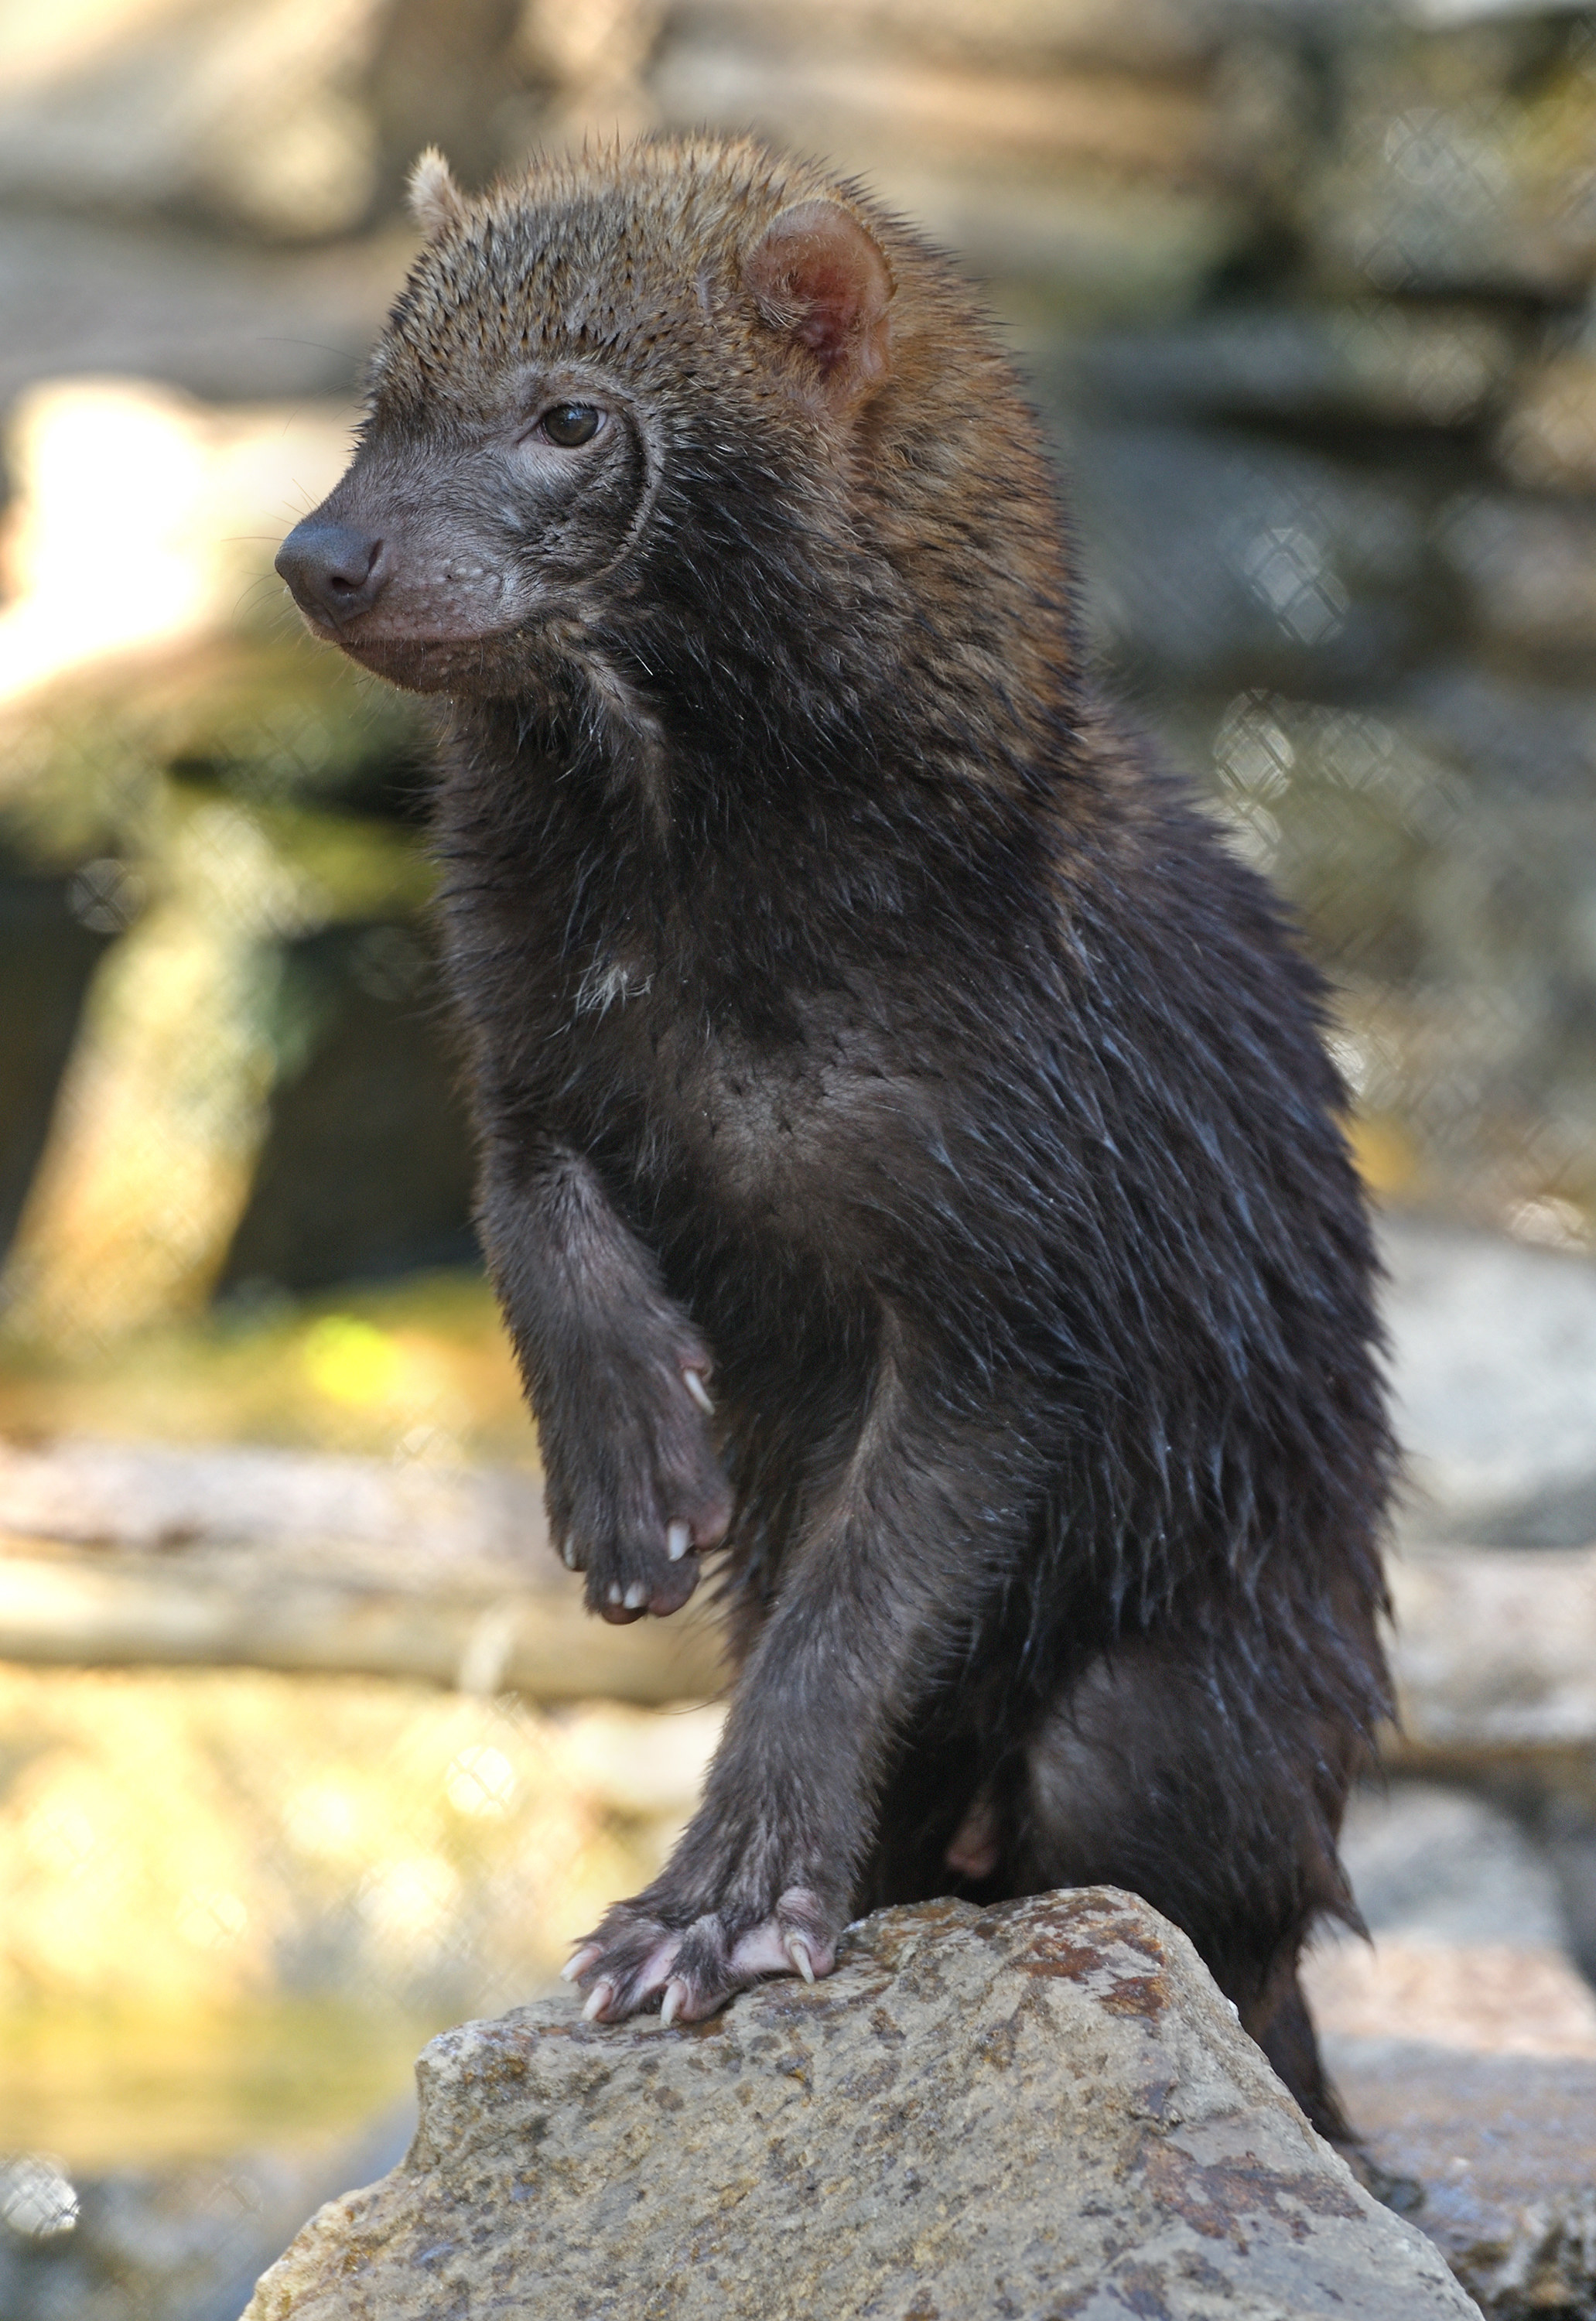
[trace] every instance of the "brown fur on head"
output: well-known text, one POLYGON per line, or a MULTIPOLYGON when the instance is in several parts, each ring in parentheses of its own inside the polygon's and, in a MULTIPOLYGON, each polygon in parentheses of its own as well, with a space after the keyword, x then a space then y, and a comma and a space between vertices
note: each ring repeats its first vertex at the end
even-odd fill
MULTIPOLYGON (((435 148, 420 155, 411 176, 411 208, 428 240, 376 362, 381 374, 403 353, 434 371, 441 357, 466 358, 469 376, 554 342, 617 350, 665 341, 702 354, 706 322, 742 341, 726 349, 734 360, 762 341, 767 359, 780 341, 805 347, 813 366, 798 376, 853 371, 844 400, 884 383, 895 282, 883 244, 915 238, 816 165, 777 155, 751 140, 658 141, 541 162, 474 199, 462 195, 435 148)), ((914 246, 933 271, 948 272, 919 244, 914 246)))
MULTIPOLYGON (((674 611, 722 637, 714 605, 697 614, 671 562, 694 540, 719 539, 720 580, 738 605, 814 633, 784 641, 819 658, 815 679, 834 688, 889 684, 907 654, 935 687, 952 692, 951 720, 1005 705, 1023 722, 1056 696, 1069 650, 1058 533, 1049 476, 1034 423, 1007 366, 949 262, 853 187, 749 140, 649 141, 537 164, 524 176, 469 199, 439 156, 424 154, 413 180, 416 214, 429 235, 371 365, 370 415, 351 474, 308 523, 381 546, 369 578, 333 597, 300 587, 286 550, 283 568, 316 627, 401 684, 482 696, 538 694, 552 654, 591 663, 598 630, 674 611), (547 415, 574 407, 599 414, 598 434, 586 443, 550 442, 547 415)), ((988 761, 1011 757, 1017 738, 985 735, 988 761)))

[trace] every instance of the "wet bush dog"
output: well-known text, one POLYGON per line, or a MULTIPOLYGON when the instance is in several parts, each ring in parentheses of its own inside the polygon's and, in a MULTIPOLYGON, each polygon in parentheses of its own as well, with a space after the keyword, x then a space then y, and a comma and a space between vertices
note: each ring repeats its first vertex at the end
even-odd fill
POLYGON ((428 238, 372 363, 369 416, 350 471, 278 560, 314 631, 393 682, 439 696, 444 771, 437 810, 452 985, 470 1040, 481 1152, 479 1227, 539 1426, 552 1533, 607 1619, 675 1613, 715 1552, 738 1677, 702 1806, 655 1884, 612 1909, 570 1961, 591 2017, 701 2018, 762 1974, 825 1975, 853 1913, 953 1890, 980 1899, 1099 1880, 1135 1890, 1181 1925, 1315 2120, 1337 2128, 1296 1975, 1315 1915, 1353 1913, 1336 1845, 1345 1789, 1388 1697, 1375 1625, 1389 1446, 1373 1348, 1370 1240, 1320 1035, 1321 992, 1263 887, 1090 687, 1053 478, 1014 376, 950 264, 853 187, 750 142, 702 140, 549 165, 474 200, 426 155, 414 193, 428 238))

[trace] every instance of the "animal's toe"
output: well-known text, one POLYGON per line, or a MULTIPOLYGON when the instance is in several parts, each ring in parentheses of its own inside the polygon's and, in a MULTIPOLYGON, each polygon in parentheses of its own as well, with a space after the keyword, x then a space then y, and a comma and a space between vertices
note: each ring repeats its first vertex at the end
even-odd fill
POLYGON ((771 1916, 745 1930, 736 1940, 730 1962, 734 1974, 744 1980, 769 1974, 798 1974, 807 1983, 830 1973, 835 1965, 835 1943, 821 1899, 808 1889, 790 1888, 781 1895, 771 1916))
POLYGON ((589 2021, 617 2022, 645 2007, 666 1988, 681 1937, 655 1921, 622 1908, 613 1911, 594 1934, 583 1940, 564 1971, 584 1992, 583 2017, 589 2021))

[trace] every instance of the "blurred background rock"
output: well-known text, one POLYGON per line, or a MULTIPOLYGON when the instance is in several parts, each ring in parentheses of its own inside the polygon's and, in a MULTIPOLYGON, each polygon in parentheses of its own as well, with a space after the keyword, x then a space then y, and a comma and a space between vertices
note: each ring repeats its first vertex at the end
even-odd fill
MULTIPOLYGON (((543 144, 707 123, 816 148, 924 222, 983 283, 1073 478, 1083 605, 1106 677, 1195 772, 1238 846, 1281 881, 1334 977, 1360 1158, 1387 1211, 1399 1378, 1415 1468, 1400 1599, 1409 1727, 1389 1799, 1360 1807, 1354 1852, 1380 1949, 1327 1952, 1318 1993, 1349 2083, 1423 2174, 1429 2129, 1391 2108, 1425 2054, 1468 2061, 1432 2107, 1454 2159, 1458 2110, 1559 2119, 1588 2180, 1596 2111, 1596 8, 1478 0, 0 0, 0 397, 6 499, 0 657, 0 1858, 8 1901, 0 1991, 0 2321, 225 2321, 307 2206, 391 2146, 410 2053, 427 2026, 531 1990, 604 1897, 636 1883, 689 1806, 715 1721, 713 1662, 701 1634, 669 1660, 612 1636, 584 1660, 536 1536, 534 1451, 470 1238, 470 1148, 428 915, 425 738, 411 706, 304 641, 269 571, 275 542, 341 469, 369 345, 413 247, 398 196, 416 149, 436 141, 473 186, 543 144), (177 1446, 112 1474, 94 1440, 177 1446), (223 1446, 275 1445, 269 1471, 223 1446)), ((1428 2197, 1434 2227, 1492 2311, 1596 2310, 1596 2240, 1571 2206, 1536 2213, 1475 2154, 1428 2197)))

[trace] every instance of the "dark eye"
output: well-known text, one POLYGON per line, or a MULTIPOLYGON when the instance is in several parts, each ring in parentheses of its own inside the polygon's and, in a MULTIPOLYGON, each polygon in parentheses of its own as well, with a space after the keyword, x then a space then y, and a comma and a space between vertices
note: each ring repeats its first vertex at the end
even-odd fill
POLYGON ((596 407, 577 403, 567 403, 553 406, 543 414, 539 423, 542 432, 550 441, 561 448, 576 448, 590 441, 600 427, 602 414, 596 407))

